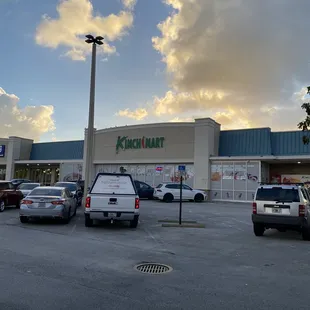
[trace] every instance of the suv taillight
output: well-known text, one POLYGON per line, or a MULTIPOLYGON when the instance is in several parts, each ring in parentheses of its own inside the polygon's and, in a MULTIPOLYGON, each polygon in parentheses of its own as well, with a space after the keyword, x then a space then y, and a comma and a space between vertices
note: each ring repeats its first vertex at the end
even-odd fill
POLYGON ((85 208, 88 209, 90 208, 91 198, 92 197, 87 197, 85 203, 85 208))
POLYGON ((306 209, 305 205, 299 205, 299 217, 304 217, 306 213, 306 209))
POLYGON ((253 214, 257 214, 257 203, 255 202, 253 202, 252 206, 253 214))
POLYGON ((135 201, 135 209, 139 209, 139 205, 140 201, 139 198, 136 198, 135 201))

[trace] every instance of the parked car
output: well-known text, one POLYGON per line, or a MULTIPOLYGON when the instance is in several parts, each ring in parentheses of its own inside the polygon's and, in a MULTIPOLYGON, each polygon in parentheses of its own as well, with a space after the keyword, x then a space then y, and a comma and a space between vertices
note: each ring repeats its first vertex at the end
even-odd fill
POLYGON ((19 214, 21 223, 27 223, 30 218, 47 218, 62 219, 65 223, 69 223, 71 218, 76 215, 76 211, 77 207, 75 198, 68 188, 60 187, 42 186, 34 189, 21 201, 20 214, 19 214))
POLYGON ((23 183, 18 186, 18 190, 22 191, 23 197, 25 197, 35 188, 40 186, 40 183, 23 183))
POLYGON ((152 199, 153 199, 154 189, 154 188, 147 184, 143 182, 136 180, 134 181, 139 197, 139 198, 152 199))
MULTIPOLYGON (((182 186, 178 183, 161 183, 155 188, 154 193, 154 198, 166 202, 171 202, 174 200, 179 200, 180 198, 180 186, 182 186)), ((182 187, 182 201, 185 200, 200 202, 206 200, 207 196, 206 192, 199 190, 192 189, 192 188, 185 184, 183 184, 182 187)))
POLYGON ((129 174, 117 173, 113 174, 107 173, 98 173, 94 181, 86 198, 85 205, 85 226, 88 227, 93 226, 95 220, 122 221, 129 221, 132 228, 136 228, 138 224, 140 212, 139 213, 140 204, 139 197, 131 175, 129 174))
POLYGON ((23 183, 31 183, 32 181, 28 179, 12 179, 11 182, 14 186, 18 186, 23 183))
POLYGON ((18 209, 20 207, 20 203, 23 197, 23 195, 21 191, 17 190, 15 186, 9 181, 0 181, 0 212, 4 211, 6 207, 10 206, 14 206, 18 209))
POLYGON ((80 206, 82 202, 83 193, 80 186, 77 183, 73 182, 58 182, 53 186, 59 187, 63 187, 68 188, 73 195, 76 200, 77 204, 77 206, 80 206))
POLYGON ((257 188, 254 199, 253 204, 252 218, 254 234, 257 236, 263 236, 266 229, 277 229, 282 232, 289 230, 293 230, 301 232, 303 240, 310 240, 310 213, 309 209, 310 205, 310 197, 308 189, 302 185, 294 184, 262 184, 257 188))

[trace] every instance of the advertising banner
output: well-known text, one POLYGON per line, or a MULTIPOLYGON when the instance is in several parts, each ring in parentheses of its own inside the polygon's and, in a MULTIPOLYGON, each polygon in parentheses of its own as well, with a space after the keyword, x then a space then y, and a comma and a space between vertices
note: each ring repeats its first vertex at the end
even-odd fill
POLYGON ((310 182, 310 175, 281 175, 281 182, 284 183, 301 183, 310 182))

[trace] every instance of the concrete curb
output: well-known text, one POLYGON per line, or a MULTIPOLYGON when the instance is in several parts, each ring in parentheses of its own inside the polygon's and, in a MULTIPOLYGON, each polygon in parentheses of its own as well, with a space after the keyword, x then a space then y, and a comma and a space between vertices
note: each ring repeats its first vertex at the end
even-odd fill
MULTIPOLYGON (((179 223, 179 221, 177 220, 158 220, 159 223, 179 223)), ((186 223, 191 224, 197 223, 197 221, 192 221, 182 220, 182 223, 186 223)))
POLYGON ((189 224, 185 223, 180 225, 177 223, 165 223, 161 225, 163 226, 161 227, 172 227, 189 228, 205 228, 205 226, 206 225, 197 223, 189 224))

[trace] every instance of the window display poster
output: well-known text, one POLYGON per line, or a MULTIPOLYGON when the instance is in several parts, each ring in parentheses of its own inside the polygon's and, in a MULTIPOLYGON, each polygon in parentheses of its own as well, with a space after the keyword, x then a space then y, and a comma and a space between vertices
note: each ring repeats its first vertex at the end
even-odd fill
MULTIPOLYGON (((235 162, 234 167, 234 190, 243 191, 247 190, 246 189, 247 170, 246 162, 235 162)), ((244 199, 245 201, 245 198, 244 199)))
POLYGON ((259 163, 257 162, 249 162, 247 165, 247 189, 250 191, 255 191, 258 185, 259 179, 259 163))
POLYGON ((211 166, 211 188, 214 189, 221 189, 222 171, 222 166, 220 162, 220 164, 216 163, 212 163, 211 166))
POLYGON ((301 183, 310 182, 310 175, 281 175, 281 182, 284 183, 301 183))
POLYGON ((232 163, 228 163, 230 164, 223 164, 223 168, 222 179, 225 180, 232 180, 234 177, 234 164, 232 163))

